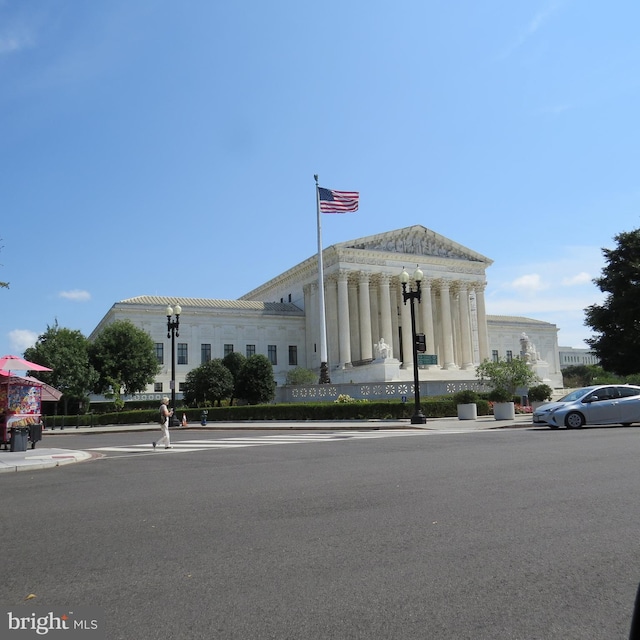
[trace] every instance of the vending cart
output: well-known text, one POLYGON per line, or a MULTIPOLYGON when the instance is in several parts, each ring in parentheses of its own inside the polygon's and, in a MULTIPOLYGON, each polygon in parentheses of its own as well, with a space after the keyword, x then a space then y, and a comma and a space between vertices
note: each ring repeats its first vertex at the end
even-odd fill
MULTIPOLYGON (((10 378, 0 382, 0 434, 1 440, 0 444, 5 450, 9 447, 11 451, 26 451, 32 428, 37 432, 36 425, 41 425, 42 384, 17 378, 10 378)), ((36 439, 32 438, 32 448, 35 447, 36 439)))

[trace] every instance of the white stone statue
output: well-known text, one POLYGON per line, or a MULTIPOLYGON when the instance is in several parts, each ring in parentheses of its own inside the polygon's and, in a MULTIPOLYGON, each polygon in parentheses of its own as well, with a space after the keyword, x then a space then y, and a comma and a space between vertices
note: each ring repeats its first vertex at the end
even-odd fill
POLYGON ((521 348, 521 355, 527 363, 531 364, 535 364, 540 358, 538 353, 526 333, 522 332, 520 340, 521 348))
POLYGON ((377 360, 379 358, 383 359, 392 358, 392 351, 391 346, 385 343, 384 338, 380 338, 379 342, 374 345, 374 351, 377 360))

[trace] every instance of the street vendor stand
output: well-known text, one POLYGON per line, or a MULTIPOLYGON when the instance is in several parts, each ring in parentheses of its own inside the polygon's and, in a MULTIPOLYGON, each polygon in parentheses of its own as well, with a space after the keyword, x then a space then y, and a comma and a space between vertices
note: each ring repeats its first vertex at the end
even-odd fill
POLYGON ((52 387, 34 378, 17 376, 12 372, 19 371, 30 371, 51 372, 51 368, 24 359, 14 355, 0 356, 0 447, 10 445, 12 451, 25 451, 28 438, 31 442, 34 449, 36 442, 42 439, 42 417, 41 404, 44 399, 53 399, 57 401, 63 394, 52 387), (45 398, 46 393, 51 397, 45 398))
POLYGON ((27 441, 32 434, 32 449, 37 441, 41 439, 41 424, 42 383, 37 381, 18 377, 9 377, 0 382, 0 430, 1 444, 6 450, 10 445, 11 451, 24 451, 27 447, 27 441))

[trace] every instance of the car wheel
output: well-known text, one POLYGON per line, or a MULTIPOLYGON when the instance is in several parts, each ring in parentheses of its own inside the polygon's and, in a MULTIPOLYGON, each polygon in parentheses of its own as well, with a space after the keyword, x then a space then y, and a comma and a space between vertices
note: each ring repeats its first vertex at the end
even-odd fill
POLYGON ((565 425, 567 429, 578 429, 583 427, 585 423, 584 417, 578 412, 570 412, 565 418, 565 425))

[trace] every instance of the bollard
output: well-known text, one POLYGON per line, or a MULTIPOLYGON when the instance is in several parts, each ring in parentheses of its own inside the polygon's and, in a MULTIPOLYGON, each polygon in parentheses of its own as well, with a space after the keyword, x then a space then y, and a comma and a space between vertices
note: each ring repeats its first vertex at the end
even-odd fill
POLYGON ((202 426, 206 426, 207 424, 207 415, 208 413, 205 409, 201 414, 201 424, 202 426))

